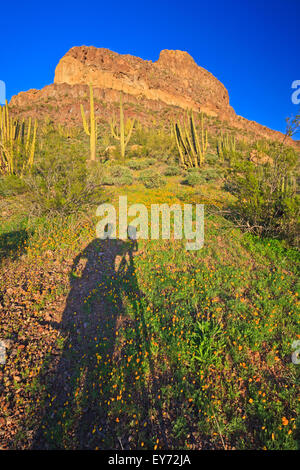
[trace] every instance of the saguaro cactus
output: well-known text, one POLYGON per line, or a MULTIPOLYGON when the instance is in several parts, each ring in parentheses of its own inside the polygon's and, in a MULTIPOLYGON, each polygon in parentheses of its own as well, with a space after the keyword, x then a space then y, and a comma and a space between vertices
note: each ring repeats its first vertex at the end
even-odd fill
POLYGON ((131 137, 135 122, 134 118, 132 121, 129 118, 125 123, 124 119, 123 104, 122 92, 120 98, 120 124, 119 129, 115 117, 112 118, 110 123, 111 131, 113 137, 120 142, 120 149, 121 157, 125 160, 125 153, 127 145, 131 137))
POLYGON ((184 127, 182 128, 179 121, 173 124, 173 131, 180 156, 181 164, 185 167, 200 167, 204 162, 208 144, 207 131, 204 131, 203 116, 201 112, 201 135, 200 140, 198 135, 194 118, 192 111, 187 111, 186 116, 186 121, 184 118, 184 127), (188 125, 190 126, 190 130, 188 129, 188 125))
POLYGON ((90 138, 90 160, 95 162, 96 158, 96 146, 97 136, 96 123, 94 111, 94 102, 93 89, 91 84, 89 85, 90 93, 90 125, 89 127, 84 111, 82 103, 81 106, 81 113, 82 117, 83 125, 85 132, 90 138))
POLYGON ((32 130, 31 118, 29 118, 26 132, 26 124, 23 118, 21 123, 17 120, 10 117, 8 103, 7 100, 5 106, 0 107, 0 171, 10 174, 18 174, 22 175, 25 170, 33 166, 37 131, 37 121, 35 120, 33 131, 32 130))

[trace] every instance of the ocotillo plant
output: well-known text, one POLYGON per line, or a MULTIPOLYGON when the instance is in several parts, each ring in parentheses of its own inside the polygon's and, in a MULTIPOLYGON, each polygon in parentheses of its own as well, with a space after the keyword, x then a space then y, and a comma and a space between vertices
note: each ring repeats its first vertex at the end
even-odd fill
POLYGON ((184 120, 184 127, 182 128, 179 121, 173 124, 173 130, 177 146, 180 156, 181 164, 186 168, 197 167, 201 166, 204 162, 208 144, 207 131, 204 131, 203 116, 201 112, 201 135, 200 140, 198 135, 194 118, 192 111, 187 111, 186 120, 184 120), (190 130, 187 128, 189 124, 190 130))
POLYGON ((120 124, 119 129, 115 117, 112 118, 110 123, 111 131, 113 137, 120 142, 120 152, 122 159, 125 159, 125 153, 127 145, 131 137, 135 122, 135 120, 130 121, 132 120, 128 119, 125 123, 124 120, 123 104, 122 93, 120 96, 120 124))
POLYGON ((94 102, 93 89, 91 84, 89 85, 90 93, 90 125, 89 127, 84 111, 82 103, 81 106, 81 112, 84 130, 86 134, 90 137, 90 160, 95 162, 96 158, 96 149, 97 133, 95 116, 94 109, 94 102))
POLYGON ((9 174, 18 174, 22 176, 25 170, 33 166, 37 131, 37 121, 35 120, 34 126, 32 131, 31 118, 29 118, 26 132, 26 125, 24 119, 21 123, 17 120, 10 117, 8 103, 7 100, 5 106, 0 107, 0 171, 9 174))

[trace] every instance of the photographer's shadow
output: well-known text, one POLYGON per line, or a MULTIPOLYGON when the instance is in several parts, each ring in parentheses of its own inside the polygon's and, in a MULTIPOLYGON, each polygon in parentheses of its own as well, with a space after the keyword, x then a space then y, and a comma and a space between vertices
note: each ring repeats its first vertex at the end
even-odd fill
POLYGON ((56 326, 60 329, 59 342, 61 343, 62 353, 54 370, 46 367, 40 379, 46 389, 47 395, 42 418, 32 446, 33 449, 94 448, 95 443, 103 443, 103 447, 116 448, 118 444, 109 415, 109 407, 112 388, 111 377, 115 358, 116 336, 119 320, 124 314, 122 295, 128 284, 127 277, 131 276, 134 297, 138 300, 140 296, 132 255, 137 248, 137 242, 133 240, 124 241, 116 239, 94 239, 74 260, 70 277, 71 289, 67 299, 61 322, 56 326))

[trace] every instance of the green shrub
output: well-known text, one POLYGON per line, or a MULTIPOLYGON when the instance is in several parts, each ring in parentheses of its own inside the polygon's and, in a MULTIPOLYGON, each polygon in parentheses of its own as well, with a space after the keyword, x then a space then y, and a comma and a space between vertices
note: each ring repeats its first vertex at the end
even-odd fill
POLYGON ((216 165, 219 163, 219 158, 217 154, 208 153, 206 156, 206 160, 207 164, 215 166, 216 165))
POLYGON ((167 131, 160 127, 161 128, 150 127, 152 128, 145 128, 137 129, 133 138, 134 142, 138 145, 140 145, 143 147, 141 155, 151 157, 161 161, 167 161, 170 159, 170 155, 174 155, 175 151, 175 144, 174 140, 169 131, 167 131))
POLYGON ((147 158, 146 160, 148 165, 151 166, 157 163, 157 159, 153 158, 147 158))
POLYGON ((298 156, 295 151, 278 144, 273 144, 270 148, 269 154, 270 160, 262 164, 257 164, 249 160, 239 162, 230 173, 226 182, 226 186, 237 198, 236 203, 230 207, 230 215, 238 224, 243 226, 248 230, 260 235, 284 237, 294 244, 299 244, 299 220, 300 198, 296 191, 297 160, 298 156))
POLYGON ((204 183, 205 181, 201 174, 201 170, 192 168, 187 171, 187 173, 185 179, 183 180, 183 184, 185 184, 189 186, 196 186, 204 183))
POLYGON ((182 171, 180 167, 178 166, 169 166, 165 169, 164 174, 166 176, 175 176, 181 174, 182 171))
POLYGON ((151 169, 148 169, 141 173, 141 174, 139 178, 146 188, 159 188, 165 185, 167 183, 166 182, 164 178, 160 176, 160 174, 151 169))
POLYGON ((84 210, 87 206, 101 202, 103 199, 101 187, 94 177, 92 169, 89 173, 86 163, 86 159, 77 155, 71 154, 57 156, 49 155, 36 165, 31 175, 28 175, 25 179, 27 185, 30 190, 31 201, 35 214, 39 215, 49 213, 59 213, 65 215, 84 210))
POLYGON ((165 154, 163 155, 158 157, 157 160, 159 160, 159 161, 170 165, 170 166, 175 163, 175 160, 173 156, 172 158, 169 154, 165 154))
POLYGON ((103 177, 102 184, 104 185, 113 186, 111 185, 120 186, 131 185, 133 181, 133 177, 131 172, 128 168, 128 167, 116 165, 117 166, 110 166, 108 174, 103 177))
POLYGON ((147 168, 149 164, 148 161, 148 159, 132 159, 128 161, 127 164, 132 170, 142 170, 147 168))
POLYGON ((4 197, 13 196, 18 194, 22 194, 27 191, 26 190, 27 188, 25 183, 22 179, 15 175, 8 175, 0 178, 0 196, 4 197))
POLYGON ((216 170, 212 168, 205 169, 195 168, 191 168, 187 170, 187 173, 183 183, 189 186, 195 186, 216 180, 220 177, 219 172, 216 170))
POLYGON ((133 179, 132 175, 128 174, 115 179, 115 182, 116 186, 128 186, 132 184, 133 183, 133 179))
POLYGON ((114 186, 115 184, 115 178, 114 178, 110 175, 104 175, 102 179, 102 181, 101 181, 104 186, 114 186))
POLYGON ((210 169, 205 169, 201 171, 201 175, 203 179, 207 182, 213 181, 218 179, 220 176, 219 171, 216 170, 212 168, 208 168, 210 169))

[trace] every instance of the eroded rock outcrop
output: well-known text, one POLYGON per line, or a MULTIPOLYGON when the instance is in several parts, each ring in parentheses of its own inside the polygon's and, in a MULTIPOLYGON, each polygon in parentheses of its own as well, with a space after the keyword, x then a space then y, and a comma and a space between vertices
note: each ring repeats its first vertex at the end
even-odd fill
MULTIPOLYGON (((82 46, 72 48, 62 57, 55 70, 54 84, 49 85, 40 90, 31 90, 19 93, 10 100, 14 112, 41 118, 48 115, 60 122, 75 124, 81 122, 80 109, 80 101, 88 108, 88 83, 93 84, 96 101, 96 113, 100 119, 107 120, 118 103, 120 91, 124 92, 124 103, 130 103, 131 107, 127 112, 144 122, 156 113, 161 120, 168 120, 181 109, 191 108, 196 111, 202 111, 207 115, 225 122, 242 133, 257 138, 267 138, 279 141, 283 141, 283 134, 237 115, 230 105, 228 93, 223 84, 209 72, 196 64, 194 60, 187 52, 175 50, 162 50, 156 63, 129 55, 122 55, 103 48, 82 46)), ((286 142, 300 146, 291 139, 287 139, 286 142)))
POLYGON ((194 60, 187 52, 163 50, 157 62, 146 61, 130 55, 121 55, 105 49, 92 47, 74 47, 62 58, 56 68, 54 83, 59 84, 65 83, 71 85, 92 83, 94 87, 117 90, 133 96, 142 96, 149 100, 159 100, 166 104, 185 108, 192 108, 196 111, 204 111, 208 114, 216 116, 220 110, 231 116, 235 113, 230 106, 228 93, 225 87, 210 73, 196 64, 194 60))

